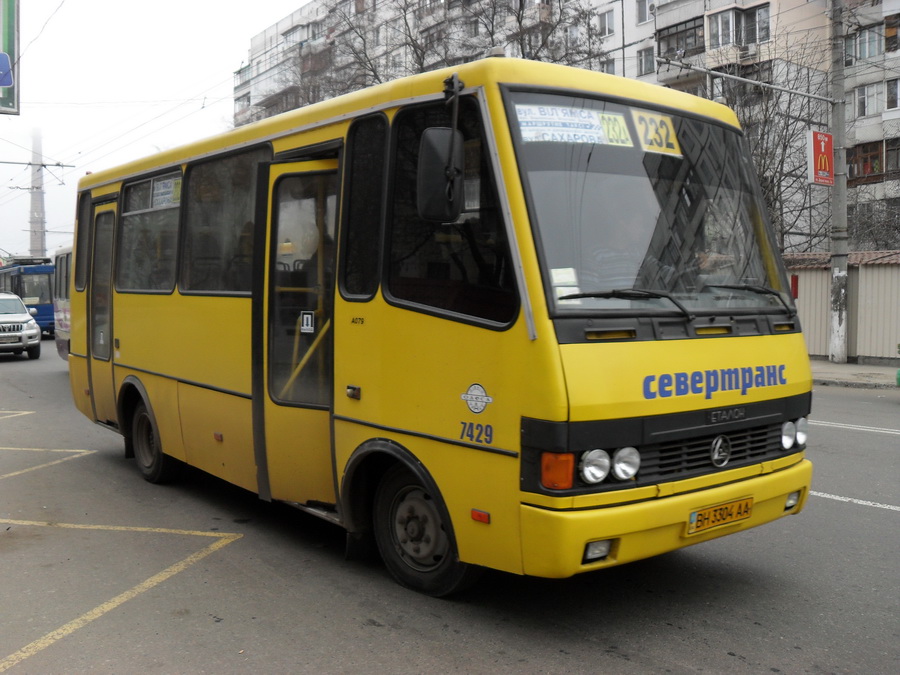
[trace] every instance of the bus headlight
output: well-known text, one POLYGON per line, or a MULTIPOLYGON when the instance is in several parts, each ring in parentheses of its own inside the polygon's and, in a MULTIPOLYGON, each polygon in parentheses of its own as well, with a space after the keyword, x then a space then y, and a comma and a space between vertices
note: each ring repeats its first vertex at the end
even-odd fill
POLYGON ((782 424, 781 443, 784 450, 788 450, 793 447, 797 437, 797 429, 795 423, 791 421, 787 421, 782 424))
POLYGON ((615 477, 620 480, 630 480, 636 475, 640 467, 641 460, 639 451, 633 447, 624 447, 616 451, 613 458, 612 466, 612 470, 615 477))
POLYGON ((797 444, 803 446, 807 443, 808 435, 808 421, 806 417, 801 417, 796 422, 796 440, 797 444))
POLYGON ((609 474, 611 462, 608 453, 601 449, 595 449, 584 453, 581 458, 580 471, 581 477, 586 483, 595 484, 602 482, 609 474))

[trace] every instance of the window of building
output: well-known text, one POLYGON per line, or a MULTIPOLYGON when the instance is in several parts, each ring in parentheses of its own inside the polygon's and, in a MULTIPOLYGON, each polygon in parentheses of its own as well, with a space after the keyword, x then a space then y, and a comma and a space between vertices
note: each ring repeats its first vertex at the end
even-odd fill
POLYGON ((184 233, 180 283, 182 290, 200 292, 249 292, 251 288, 251 268, 257 169, 259 163, 272 157, 269 148, 261 148, 220 158, 192 166, 188 171, 186 184, 184 233))
POLYGON ((900 105, 900 79, 892 79, 885 82, 885 89, 886 109, 897 109, 900 105))
POLYGON ((459 218, 452 222, 434 222, 421 220, 417 211, 416 174, 420 139, 424 129, 434 126, 450 126, 449 112, 445 104, 410 107, 400 112, 395 121, 393 193, 388 218, 390 224, 387 289, 391 301, 422 311, 479 320, 505 325, 514 319, 518 311, 518 301, 507 236, 499 204, 477 103, 471 98, 464 98, 460 103, 458 127, 464 138, 464 206, 459 218))
MULTIPOLYGON (((753 105, 759 102, 766 92, 765 88, 746 82, 716 76, 713 80, 713 95, 714 99, 723 98, 731 105, 753 105)), ((732 66, 726 66, 715 70, 725 74, 734 75, 743 79, 764 83, 771 84, 773 79, 772 61, 764 61, 738 67, 732 66)))
POLYGON ((636 5, 636 18, 638 24, 644 23, 652 19, 652 15, 649 8, 652 3, 648 0, 637 0, 636 5))
POLYGON ((181 197, 182 177, 180 171, 131 184, 125 187, 120 230, 117 240, 117 259, 116 288, 121 291, 171 291, 175 285, 176 259, 176 247, 181 197))
POLYGON ((886 171, 900 171, 900 137, 896 138, 888 139, 885 140, 885 167, 886 171))
POLYGON ((862 144, 848 150, 847 162, 848 172, 848 177, 851 179, 881 174, 883 171, 883 143, 880 141, 877 142, 862 144))
POLYGON ((692 20, 661 29, 657 34, 658 38, 659 54, 662 56, 678 58, 695 55, 705 51, 704 34, 704 20, 701 16, 692 20))
POLYGON ((855 91, 856 97, 856 117, 863 117, 876 114, 879 112, 877 109, 876 86, 873 84, 857 87, 855 91))
POLYGON ((638 51, 637 55, 638 61, 638 72, 641 76, 650 74, 654 72, 655 68, 654 47, 649 47, 638 51))
POLYGON ((743 13, 743 24, 744 32, 742 44, 751 44, 764 42, 770 39, 769 19, 770 11, 769 5, 767 4, 745 10, 743 13))
POLYGON ((287 47, 295 46, 301 43, 303 34, 301 27, 297 26, 284 33, 284 46, 287 47))
POLYGON ((608 59, 601 62, 600 63, 598 68, 600 72, 615 75, 615 68, 614 59, 608 59))
POLYGON ((709 16, 709 35, 711 48, 721 47, 733 44, 744 45, 768 41, 770 37, 770 6, 766 4, 744 10, 732 9, 714 14, 709 16))
POLYGON ((735 24, 741 24, 741 15, 739 11, 735 10, 728 10, 709 16, 709 31, 710 47, 713 48, 739 43, 740 26, 735 24))
POLYGON ((900 28, 900 14, 897 14, 885 17, 885 28, 884 32, 885 36, 885 52, 897 51, 900 46, 900 40, 898 40, 898 28, 900 28))
POLYGON ((871 58, 880 55, 883 51, 884 46, 883 39, 883 28, 880 26, 862 29, 854 35, 847 38, 846 47, 847 56, 851 58, 864 59, 871 58))
POLYGON ((614 14, 613 9, 600 14, 598 18, 599 22, 599 33, 601 37, 611 35, 615 32, 614 21, 614 14))

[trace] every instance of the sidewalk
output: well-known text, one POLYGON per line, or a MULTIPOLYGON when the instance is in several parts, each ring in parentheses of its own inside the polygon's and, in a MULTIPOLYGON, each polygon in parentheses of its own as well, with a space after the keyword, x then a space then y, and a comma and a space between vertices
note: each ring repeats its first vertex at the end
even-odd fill
POLYGON ((848 364, 837 364, 826 360, 812 359, 811 364, 814 384, 826 386, 839 386, 861 388, 896 388, 898 384, 897 379, 897 368, 888 366, 877 366, 847 363, 848 364))

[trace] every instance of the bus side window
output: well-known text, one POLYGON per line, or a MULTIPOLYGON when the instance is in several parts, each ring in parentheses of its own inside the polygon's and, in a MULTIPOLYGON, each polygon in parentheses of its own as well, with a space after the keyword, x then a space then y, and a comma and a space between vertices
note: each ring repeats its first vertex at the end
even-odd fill
POLYGON ((381 223, 384 200, 384 184, 387 135, 387 121, 381 114, 360 119, 351 126, 348 137, 344 203, 345 223, 345 237, 342 270, 342 289, 345 295, 369 298, 376 292, 379 281, 379 264, 381 260, 381 223))
POLYGON ((459 218, 455 222, 435 223, 418 218, 416 201, 416 176, 420 137, 426 127, 450 125, 445 104, 412 107, 400 112, 395 121, 397 139, 393 181, 394 187, 390 219, 390 262, 388 289, 391 298, 502 324, 510 323, 517 314, 518 303, 506 231, 498 205, 495 185, 486 151, 478 108, 473 99, 464 97, 461 102, 458 127, 464 136, 464 206, 459 218))
POLYGON ((175 281, 176 246, 181 188, 181 173, 177 172, 127 186, 124 193, 123 214, 120 220, 120 234, 117 240, 117 255, 116 290, 172 291, 175 281))
POLYGON ((80 197, 78 212, 76 239, 75 278, 75 291, 81 291, 85 289, 88 276, 90 246, 92 225, 92 213, 91 196, 89 192, 85 192, 80 197))
POLYGON ((256 172, 258 164, 270 158, 271 151, 266 147, 209 161, 191 167, 187 176, 185 218, 180 283, 181 290, 192 292, 216 292, 249 293, 251 289, 251 276, 246 262, 252 259, 252 240, 245 235, 249 223, 252 230, 256 192, 256 172))

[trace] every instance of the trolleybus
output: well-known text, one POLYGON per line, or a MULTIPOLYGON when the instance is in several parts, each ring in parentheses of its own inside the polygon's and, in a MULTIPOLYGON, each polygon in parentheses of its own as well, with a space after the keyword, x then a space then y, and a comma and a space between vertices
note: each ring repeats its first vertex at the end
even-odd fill
POLYGON ((20 297, 28 308, 33 308, 37 310, 35 318, 43 333, 52 335, 54 331, 54 316, 52 295, 54 267, 49 257, 13 257, 5 260, 0 269, 0 291, 12 292, 20 297))

